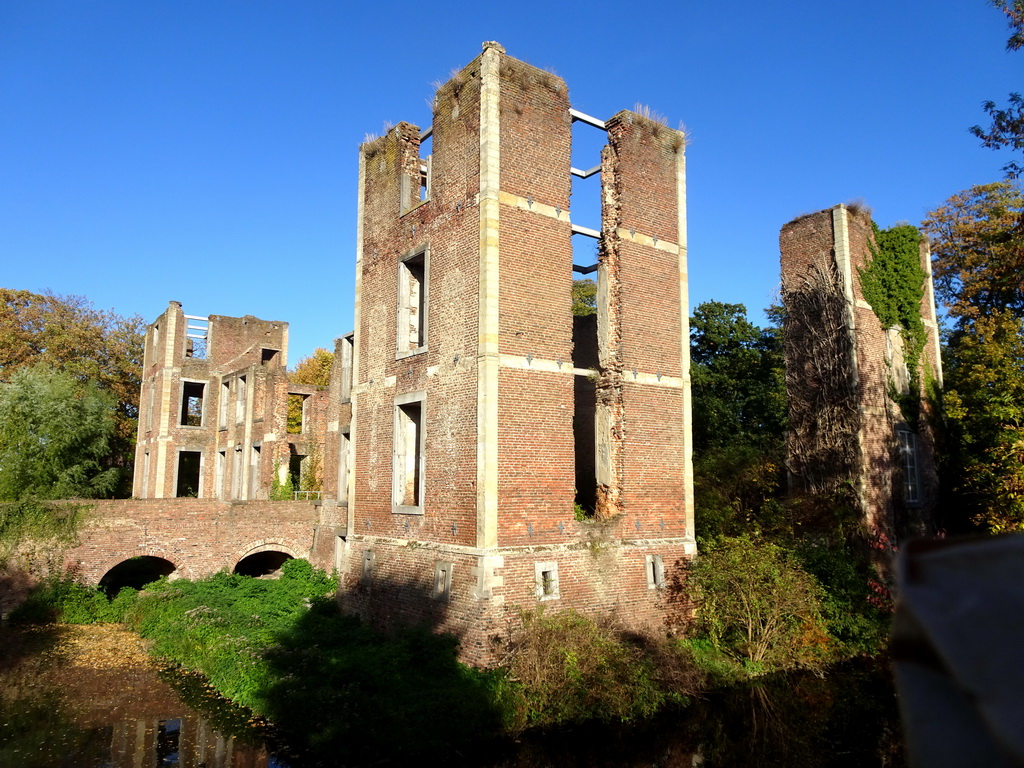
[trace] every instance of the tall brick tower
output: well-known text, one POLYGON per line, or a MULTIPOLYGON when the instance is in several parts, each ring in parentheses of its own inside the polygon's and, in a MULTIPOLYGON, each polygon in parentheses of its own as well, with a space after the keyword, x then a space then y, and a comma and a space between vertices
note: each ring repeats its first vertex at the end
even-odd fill
POLYGON ((341 599, 343 606, 378 622, 422 620, 462 636, 465 657, 485 663, 510 611, 539 604, 615 614, 632 627, 659 626, 671 618, 677 570, 694 551, 690 441, 684 142, 682 134, 637 113, 621 112, 604 122, 571 110, 564 81, 508 56, 499 44, 485 42, 482 54, 436 91, 433 124, 424 130, 404 122, 361 148, 351 433, 353 452, 341 599), (600 233, 572 223, 572 121, 581 120, 608 134, 600 162, 602 205, 600 233), (598 238, 596 323, 573 321, 573 236, 598 238), (591 517, 579 521, 573 503, 582 501, 591 517), (420 152, 429 139, 433 153, 420 152))
POLYGON ((911 391, 900 328, 884 328, 864 296, 860 273, 871 260, 872 225, 870 213, 857 207, 839 206, 795 219, 784 226, 780 236, 783 293, 788 315, 786 331, 787 385, 790 402, 789 461, 792 482, 803 491, 831 491, 851 481, 870 531, 890 536, 924 532, 932 520, 938 486, 935 464, 935 445, 926 393, 929 382, 941 386, 942 375, 928 245, 920 242, 920 265, 926 276, 920 311, 927 335, 919 365, 921 373, 917 391, 911 391))

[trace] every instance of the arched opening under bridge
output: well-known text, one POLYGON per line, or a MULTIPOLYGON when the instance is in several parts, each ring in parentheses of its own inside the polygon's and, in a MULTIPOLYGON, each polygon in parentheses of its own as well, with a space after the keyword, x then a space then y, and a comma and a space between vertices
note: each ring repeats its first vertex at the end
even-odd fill
POLYGON ((234 573, 254 577, 275 577, 279 575, 282 565, 288 560, 293 559, 291 555, 281 551, 268 550, 251 554, 241 559, 235 567, 234 573))
POLYGON ((135 589, 141 589, 146 585, 166 576, 170 576, 176 569, 175 565, 166 559, 154 556, 139 556, 121 562, 109 570, 101 579, 98 587, 109 596, 115 596, 120 589, 127 587, 135 589))

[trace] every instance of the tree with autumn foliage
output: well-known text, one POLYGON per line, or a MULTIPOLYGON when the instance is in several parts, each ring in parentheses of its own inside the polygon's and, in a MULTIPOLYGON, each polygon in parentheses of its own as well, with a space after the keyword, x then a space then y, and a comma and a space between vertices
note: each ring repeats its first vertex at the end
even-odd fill
POLYGON ((931 239, 936 292, 953 323, 944 354, 945 384, 945 410, 948 436, 943 470, 954 496, 954 508, 966 511, 974 523, 994 531, 1024 530, 1024 292, 1024 196, 1014 183, 1001 182, 973 187, 956 194, 927 216, 921 227, 931 239))
POLYGON ((120 495, 130 492, 131 466, 133 462, 146 322, 139 316, 124 317, 112 311, 97 310, 84 296, 60 296, 52 293, 38 294, 22 290, 0 288, 0 382, 10 382, 16 373, 25 369, 43 367, 66 374, 82 386, 93 385, 111 395, 114 401, 114 430, 109 440, 105 465, 118 470, 121 481, 117 491, 120 495))

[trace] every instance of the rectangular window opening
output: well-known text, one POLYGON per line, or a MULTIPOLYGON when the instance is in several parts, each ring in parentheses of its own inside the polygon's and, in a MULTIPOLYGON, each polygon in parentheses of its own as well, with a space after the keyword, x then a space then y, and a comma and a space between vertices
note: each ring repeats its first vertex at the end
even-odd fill
POLYGON ((178 465, 176 489, 176 497, 200 497, 201 468, 202 464, 202 452, 182 450, 178 454, 178 465))
POLYGON ((349 458, 351 446, 350 439, 350 433, 344 432, 340 432, 339 437, 338 484, 336 498, 339 503, 347 503, 348 499, 349 471, 349 458))
POLYGON ((538 599, 545 600, 558 599, 560 596, 558 570, 558 563, 553 561, 535 563, 535 573, 536 595, 538 599))
POLYGON ((294 492, 303 489, 303 482, 306 466, 306 455, 298 453, 294 445, 290 445, 290 451, 288 471, 294 492))
POLYGON ((241 446, 235 447, 232 463, 231 492, 231 498, 236 499, 241 498, 242 490, 242 453, 241 446))
POLYGON ((265 366, 271 366, 276 364, 278 358, 279 350, 264 348, 261 351, 261 364, 265 366))
POLYGON ((351 394, 354 342, 354 334, 351 333, 343 337, 341 345, 341 399, 343 403, 351 401, 351 394))
POLYGON ((244 422, 247 405, 246 399, 247 399, 246 376, 239 376, 237 380, 236 391, 236 411, 235 415, 236 423, 242 423, 244 422))
POLYGON ((226 429, 228 422, 228 414, 230 395, 230 381, 222 381, 220 389, 220 395, 218 413, 219 413, 218 420, 220 429, 226 429))
POLYGON ((421 252, 399 262, 399 309, 398 354, 421 350, 426 345, 427 273, 427 252, 421 252))
POLYGON ((439 562, 435 564, 434 597, 440 599, 450 598, 452 581, 452 562, 439 562))
POLYGON ((217 455, 217 462, 215 479, 216 493, 218 499, 225 499, 225 478, 227 466, 227 455, 226 451, 219 451, 217 455))
POLYGON ((422 506, 422 444, 423 440, 422 425, 422 400, 396 405, 394 448, 394 506, 406 508, 402 511, 413 511, 422 506))
POLYGON ((422 135, 419 150, 419 159, 418 199, 414 202, 425 202, 430 199, 430 190, 432 155, 432 133, 424 137, 422 135))
POLYGON ((300 434, 305 431, 306 411, 306 402, 309 396, 304 394, 288 393, 287 426, 286 430, 288 434, 300 434))
POLYGON ((912 504, 917 504, 921 502, 921 493, 916 434, 908 430, 897 430, 898 446, 902 462, 903 486, 903 498, 905 503, 912 504))
POLYGON ((665 580, 663 558, 659 555, 646 555, 645 558, 647 585, 649 589, 663 588, 665 580))
POLYGON ((373 550, 368 550, 364 552, 362 560, 360 582, 365 585, 372 581, 375 562, 375 554, 373 550))
POLYGON ((142 483, 141 498, 149 498, 149 482, 150 460, 150 454, 147 450, 144 454, 142 483))
POLYGON ((203 404, 205 384, 201 382, 182 381, 181 425, 195 427, 202 426, 203 418, 203 404))
POLYGON ((253 445, 251 453, 249 481, 249 490, 248 499, 256 499, 260 488, 260 480, 262 463, 261 458, 261 445, 253 445))
POLYGON ((597 448, 596 444, 597 392, 596 382, 593 377, 586 375, 574 375, 574 409, 572 422, 574 443, 575 475, 575 495, 574 512, 577 519, 591 519, 595 513, 597 501, 597 448))

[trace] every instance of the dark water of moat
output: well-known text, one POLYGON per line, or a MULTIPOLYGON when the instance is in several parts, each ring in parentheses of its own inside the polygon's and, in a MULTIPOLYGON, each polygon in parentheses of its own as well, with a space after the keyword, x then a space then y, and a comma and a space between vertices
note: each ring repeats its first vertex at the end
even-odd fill
MULTIPOLYGON (((294 755, 288 745, 247 713, 214 696, 200 678, 159 670, 150 664, 114 665, 102 649, 92 660, 88 649, 75 661, 46 651, 53 638, 37 630, 29 636, 17 629, 0 627, 0 768, 28 768, 304 768, 311 765, 349 765, 344 744, 333 746, 334 754, 313 759, 294 755)), ((358 764, 476 766, 491 768, 572 768, 766 766, 813 768, 820 766, 881 766, 897 768, 904 766, 895 696, 888 671, 876 662, 858 661, 842 665, 823 678, 806 674, 765 677, 753 685, 709 694, 686 709, 638 726, 588 726, 463 749, 455 745, 445 755, 418 755, 415 760, 389 760, 385 750, 367 759, 363 750, 358 764)), ((437 702, 437 717, 444 717, 444 702, 437 702)))

